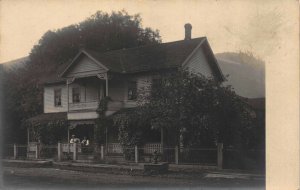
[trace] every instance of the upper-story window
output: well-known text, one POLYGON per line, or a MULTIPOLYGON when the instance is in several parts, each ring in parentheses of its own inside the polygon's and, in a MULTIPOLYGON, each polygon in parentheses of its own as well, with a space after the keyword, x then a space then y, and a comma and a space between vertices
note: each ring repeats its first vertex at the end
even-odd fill
POLYGON ((54 105, 57 106, 62 106, 61 97, 61 89, 55 89, 54 92, 54 105))
POLYGON ((73 88, 72 91, 72 102, 75 103, 79 103, 80 101, 80 88, 73 88))
POLYGON ((130 81, 128 84, 128 100, 136 100, 137 98, 137 82, 135 81, 130 81))

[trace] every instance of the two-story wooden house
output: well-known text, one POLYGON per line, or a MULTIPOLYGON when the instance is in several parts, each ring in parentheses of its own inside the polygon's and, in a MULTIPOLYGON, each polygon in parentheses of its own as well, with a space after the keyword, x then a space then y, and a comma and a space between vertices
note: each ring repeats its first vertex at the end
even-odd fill
POLYGON ((185 39, 178 41, 117 50, 101 53, 90 50, 81 50, 65 68, 59 71, 46 82, 44 88, 44 114, 29 119, 32 122, 44 122, 48 120, 63 119, 67 119, 69 127, 68 140, 69 142, 70 134, 74 134, 78 137, 88 136, 92 142, 93 134, 93 129, 95 124, 95 120, 98 116, 96 111, 99 102, 104 96, 109 96, 112 100, 108 105, 108 110, 106 114, 108 116, 123 108, 131 108, 137 106, 137 100, 139 89, 151 86, 152 81, 165 73, 183 68, 191 72, 198 73, 208 77, 213 77, 217 81, 222 82, 224 78, 206 37, 195 38, 191 39, 191 24, 185 24, 185 39))

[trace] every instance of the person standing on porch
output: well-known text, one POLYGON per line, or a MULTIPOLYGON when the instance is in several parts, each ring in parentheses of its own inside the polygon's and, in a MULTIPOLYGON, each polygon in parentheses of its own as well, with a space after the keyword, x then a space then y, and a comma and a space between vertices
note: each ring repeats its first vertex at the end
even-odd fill
POLYGON ((81 143, 82 145, 87 146, 89 145, 89 141, 85 135, 84 138, 81 143))
POLYGON ((79 143, 80 141, 77 137, 76 139, 74 134, 73 133, 71 140, 70 138, 70 143, 79 143))

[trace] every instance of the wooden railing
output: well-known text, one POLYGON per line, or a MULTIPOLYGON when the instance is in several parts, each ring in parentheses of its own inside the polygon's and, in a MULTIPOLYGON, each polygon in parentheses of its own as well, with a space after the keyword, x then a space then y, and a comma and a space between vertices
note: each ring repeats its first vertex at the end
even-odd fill
POLYGON ((107 149, 108 153, 117 154, 122 154, 123 152, 123 150, 121 144, 117 143, 108 143, 107 145, 107 149))
POLYGON ((69 111, 84 110, 96 110, 98 107, 99 101, 92 101, 90 102, 85 102, 73 103, 69 103, 69 111))
POLYGON ((144 153, 147 154, 152 154, 156 151, 158 152, 162 152, 162 147, 160 143, 147 143, 149 144, 145 144, 144 147, 144 153))
MULTIPOLYGON (((72 143, 62 143, 61 146, 62 152, 68 153, 69 152, 73 153, 74 151, 74 144, 72 143)), ((81 144, 78 143, 77 146, 77 152, 79 152, 80 154, 81 150, 81 144)))
MULTIPOLYGON (((158 152, 162 152, 162 147, 160 143, 148 143, 143 146, 144 153, 147 154, 152 154, 156 151, 158 152)), ((121 145, 122 144, 116 143, 108 143, 107 148, 108 153, 118 154, 122 154, 123 153, 123 149, 121 145)))
MULTIPOLYGON (((73 103, 69 103, 69 111, 86 110, 96 110, 98 107, 99 101, 93 101, 91 102, 85 102, 73 103)), ((121 109, 124 105, 124 102, 120 101, 110 101, 108 104, 108 110, 111 111, 117 111, 121 109)))

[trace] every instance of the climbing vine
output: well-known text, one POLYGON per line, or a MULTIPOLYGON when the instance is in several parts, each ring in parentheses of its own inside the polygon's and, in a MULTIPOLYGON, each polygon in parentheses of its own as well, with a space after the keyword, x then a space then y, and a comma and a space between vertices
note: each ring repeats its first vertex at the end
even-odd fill
POLYGON ((107 96, 102 99, 101 100, 99 104, 97 109, 98 117, 96 120, 95 135, 95 142, 98 144, 104 144, 106 127, 112 126, 112 120, 105 115, 106 112, 108 108, 108 104, 110 100, 111 102, 111 98, 107 96))
POLYGON ((67 132, 68 128, 67 127, 67 120, 56 120, 58 121, 54 121, 46 123, 37 123, 31 124, 33 123, 27 123, 25 127, 29 128, 30 137, 30 141, 35 142, 39 142, 43 144, 47 144, 52 145, 56 144, 60 141, 61 142, 65 140, 66 140, 67 132))
POLYGON ((141 116, 139 108, 135 108, 133 109, 125 109, 120 112, 113 117, 114 125, 119 127, 118 128, 118 140, 121 145, 122 145, 124 154, 126 159, 129 160, 133 160, 134 158, 134 151, 133 147, 136 145, 140 146, 144 144, 145 135, 145 128, 150 128, 150 126, 148 122, 147 123, 147 118, 141 116))

